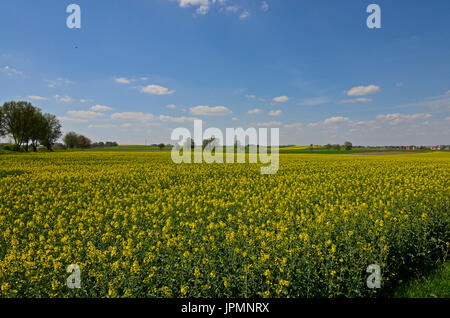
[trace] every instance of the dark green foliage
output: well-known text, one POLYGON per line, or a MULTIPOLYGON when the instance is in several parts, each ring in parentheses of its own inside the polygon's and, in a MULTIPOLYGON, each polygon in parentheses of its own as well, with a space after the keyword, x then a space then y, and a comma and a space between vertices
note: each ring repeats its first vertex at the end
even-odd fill
POLYGON ((39 143, 45 146, 50 150, 52 146, 60 136, 61 125, 55 115, 47 114, 42 114, 41 110, 28 102, 22 101, 17 102, 12 101, 4 103, 0 110, 0 136, 8 135, 12 137, 15 145, 13 150, 19 150, 22 146, 26 152, 31 144, 34 151, 37 151, 39 143))

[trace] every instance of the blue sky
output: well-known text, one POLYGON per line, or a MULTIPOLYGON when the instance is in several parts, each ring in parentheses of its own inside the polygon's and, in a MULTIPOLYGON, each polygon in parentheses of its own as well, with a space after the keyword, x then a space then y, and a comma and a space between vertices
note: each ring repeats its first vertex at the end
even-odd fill
POLYGON ((322 1, 280 0, 167 0, 89 1, 85 0, 57 1, 1 0, 0 5, 0 103, 11 100, 28 100, 46 112, 54 113, 62 120, 64 131, 75 131, 96 140, 114 140, 124 144, 136 144, 170 142, 171 131, 177 127, 192 128, 193 118, 203 119, 205 127, 280 127, 281 144, 308 144, 342 143, 347 140, 364 145, 407 144, 428 145, 449 144, 450 102, 450 2, 446 0, 424 1, 409 0, 389 1, 374 0, 322 1), (371 2, 381 6, 382 29, 368 29, 366 8, 371 2), (66 8, 71 2, 81 6, 81 29, 68 29, 66 8))

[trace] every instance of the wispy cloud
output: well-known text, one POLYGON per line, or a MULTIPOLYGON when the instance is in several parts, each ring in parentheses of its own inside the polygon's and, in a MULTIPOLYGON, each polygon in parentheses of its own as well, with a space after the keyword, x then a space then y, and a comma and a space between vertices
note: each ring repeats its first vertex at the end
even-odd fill
POLYGON ((66 113, 69 115, 69 116, 78 118, 91 119, 102 117, 105 115, 102 113, 92 111, 78 110, 71 110, 66 113))
POLYGON ((190 113, 196 115, 217 116, 222 116, 231 114, 232 112, 231 110, 224 106, 208 106, 201 105, 190 108, 190 113))
POLYGON ((240 15, 239 18, 242 20, 246 19, 250 17, 250 14, 248 10, 244 10, 240 15))
POLYGON ((13 75, 19 76, 23 76, 24 74, 23 72, 9 66, 4 66, 1 70, 1 71, 9 76, 15 76, 13 75))
POLYGON ((428 113, 409 114, 405 114, 393 113, 395 114, 391 114, 381 115, 377 116, 376 119, 387 122, 391 125, 395 125, 403 123, 410 122, 415 120, 419 120, 428 119, 432 117, 432 115, 428 113))
POLYGON ((297 123, 285 124, 284 127, 288 129, 298 129, 303 128, 304 124, 299 122, 297 123))
POLYGON ((299 105, 304 106, 315 106, 327 103, 329 102, 329 99, 325 97, 315 97, 313 98, 305 99, 300 102, 299 105))
POLYGON ((257 108, 251 110, 250 111, 249 109, 248 114, 253 114, 251 115, 255 114, 259 114, 262 113, 262 110, 257 108))
POLYGON ((308 124, 307 127, 311 128, 313 127, 331 125, 335 124, 346 123, 350 121, 350 119, 349 118, 340 116, 335 116, 337 117, 331 117, 319 122, 316 122, 308 124))
POLYGON ((151 121, 155 119, 155 117, 153 114, 140 112, 116 112, 111 115, 111 119, 115 120, 126 121, 143 121, 143 122, 147 121, 151 121))
POLYGON ((115 78, 115 82, 121 84, 128 84, 132 81, 124 77, 118 77, 120 78, 115 78))
POLYGON ((158 85, 148 85, 146 86, 141 88, 140 90, 142 93, 158 95, 167 95, 175 93, 175 90, 169 90, 168 88, 158 85))
POLYGON ((279 103, 281 103, 286 102, 290 100, 287 96, 280 96, 273 98, 273 101, 279 103))
POLYGON ((255 126, 260 127, 268 127, 266 128, 274 127, 278 127, 282 125, 282 123, 278 121, 273 121, 269 122, 266 122, 256 123, 255 126))
POLYGON ((365 103, 372 102, 372 99, 368 98, 357 98, 355 99, 350 99, 342 100, 338 103, 343 104, 348 104, 361 103, 365 103))
POLYGON ((269 4, 265 1, 263 1, 261 5, 261 10, 265 12, 269 11, 269 4))
POLYGON ((379 86, 375 85, 369 85, 367 86, 357 86, 352 88, 345 93, 349 96, 362 96, 379 92, 381 90, 379 86))
POLYGON ((65 78, 60 77, 54 80, 44 80, 44 82, 46 82, 48 87, 51 88, 57 87, 60 86, 65 86, 69 85, 74 84, 74 82, 70 80, 65 78))
POLYGON ((89 121, 86 119, 76 118, 64 116, 62 116, 60 117, 57 118, 62 122, 71 123, 86 123, 89 121))
POLYGON ((99 112, 103 112, 110 111, 114 108, 108 107, 110 106, 100 105, 95 105, 90 108, 91 111, 99 112))
POLYGON ((36 95, 32 95, 27 97, 33 100, 36 100, 41 101, 48 100, 48 98, 46 97, 38 96, 36 95))
POLYGON ((163 115, 160 115, 159 118, 161 121, 169 123, 181 123, 192 122, 195 120, 197 120, 197 118, 191 117, 175 117, 163 115))
POLYGON ((112 124, 100 124, 98 125, 90 125, 87 127, 91 129, 93 128, 102 129, 117 128, 117 126, 112 124))
POLYGON ((236 13, 240 12, 239 16, 241 20, 247 18, 251 15, 247 10, 240 7, 236 5, 227 4, 229 0, 168 0, 171 1, 176 1, 179 5, 179 7, 184 8, 191 8, 189 7, 195 8, 196 15, 205 15, 209 13, 214 7, 218 7, 218 12, 229 13, 236 13))
POLYGON ((275 110, 271 111, 269 113, 268 112, 269 116, 274 116, 276 117, 281 115, 282 114, 282 110, 275 110))
POLYGON ((60 102, 69 103, 69 102, 73 102, 75 100, 73 99, 69 96, 64 96, 56 95, 55 94, 54 99, 60 102))

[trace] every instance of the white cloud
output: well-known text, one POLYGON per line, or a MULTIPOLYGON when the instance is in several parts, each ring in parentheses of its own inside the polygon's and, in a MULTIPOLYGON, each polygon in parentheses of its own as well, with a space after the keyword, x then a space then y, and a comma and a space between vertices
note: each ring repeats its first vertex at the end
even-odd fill
POLYGON ((349 118, 340 116, 336 116, 338 117, 333 117, 325 119, 323 122, 324 125, 340 123, 344 122, 348 122, 349 120, 349 118))
POLYGON ((115 78, 115 82, 117 83, 124 84, 129 84, 131 81, 128 79, 124 77, 118 77, 120 78, 115 78))
POLYGON ((129 128, 133 126, 133 124, 129 123, 124 123, 120 126, 124 128, 129 128))
POLYGON ((326 118, 325 120, 318 122, 308 124, 307 127, 311 128, 312 127, 322 126, 338 124, 343 123, 347 123, 351 120, 349 118, 340 116, 338 116, 334 117, 326 118))
POLYGON ((233 112, 231 110, 224 106, 217 106, 213 107, 200 105, 190 108, 190 113, 196 115, 220 116, 222 116, 230 114, 233 112))
POLYGON ((205 6, 209 6, 209 0, 178 0, 180 7, 184 7, 183 8, 191 6, 199 6, 203 5, 205 6))
POLYGON ((27 97, 33 100, 38 100, 42 101, 44 100, 48 100, 48 98, 40 96, 32 95, 33 96, 29 96, 27 97))
POLYGON ((58 117, 59 120, 63 122, 72 123, 86 123, 89 121, 85 119, 75 118, 64 116, 60 116, 62 117, 58 117))
POLYGON ((432 115, 427 113, 413 114, 405 114, 393 113, 395 114, 391 114, 381 115, 377 116, 376 119, 387 122, 392 125, 395 125, 416 120, 418 120, 427 119, 432 117, 432 115))
MULTIPOLYGON (((232 117, 232 121, 238 121, 240 120, 236 117, 232 117)), ((450 118, 450 117, 449 116, 449 118, 450 118)))
POLYGON ((167 108, 171 109, 175 109, 176 107, 176 105, 174 104, 170 104, 166 106, 167 108))
POLYGON ((269 9, 269 4, 265 1, 263 1, 261 5, 261 9, 262 11, 267 12, 269 9))
POLYGON ((100 105, 95 105, 90 108, 91 111, 104 112, 112 110, 112 108, 108 106, 100 105))
POLYGON ((262 113, 262 110, 257 108, 255 109, 250 110, 249 109, 248 114, 258 114, 262 113))
POLYGON ((49 84, 47 85, 49 88, 53 88, 57 86, 59 86, 72 84, 75 83, 71 81, 71 80, 59 77, 55 80, 43 80, 49 84))
POLYGON ((90 125, 87 127, 91 129, 94 128, 106 129, 111 128, 117 128, 117 126, 115 125, 109 124, 105 124, 103 125, 90 125))
POLYGON ((250 17, 250 13, 246 10, 245 10, 240 14, 239 18, 242 20, 243 20, 250 17))
POLYGON ((2 72, 7 74, 9 76, 18 75, 22 76, 23 74, 23 72, 17 70, 9 66, 6 66, 2 68, 2 72))
POLYGON ((175 93, 175 90, 173 90, 169 91, 169 89, 165 87, 157 85, 149 85, 144 87, 143 87, 139 90, 143 93, 158 95, 167 95, 175 93))
POLYGON ((257 97, 254 95, 245 95, 245 97, 250 99, 254 99, 257 97))
POLYGON ((231 6, 227 6, 225 9, 225 11, 230 12, 231 12, 235 13, 239 11, 239 7, 235 5, 231 6))
MULTIPOLYGON (((180 7, 185 8, 192 6, 197 7, 196 12, 196 13, 200 15, 204 15, 208 13, 210 8, 210 1, 208 0, 178 0, 179 4, 180 7)), ((215 2, 214 0, 212 1, 215 2)))
POLYGON ((279 102, 280 103, 289 101, 289 98, 286 96, 281 96, 273 98, 274 103, 275 102, 279 102))
POLYGON ((209 5, 201 5, 197 8, 196 12, 197 14, 202 15, 206 15, 209 11, 209 5))
POLYGON ((270 111, 269 114, 271 116, 280 116, 282 114, 282 110, 277 110, 275 111, 270 111))
POLYGON ((103 117, 104 115, 104 114, 96 112, 90 111, 82 111, 84 110, 79 111, 71 110, 72 111, 68 111, 67 114, 72 117, 88 119, 103 117))
POLYGON ((128 121, 128 120, 135 121, 151 121, 155 119, 154 115, 149 113, 135 112, 120 112, 122 113, 116 112, 118 113, 114 113, 111 115, 111 119, 115 120, 128 121))
MULTIPOLYGON (((195 12, 199 15, 206 15, 210 10, 213 5, 217 4, 221 6, 224 6, 228 0, 176 0, 179 4, 179 6, 183 8, 191 7, 197 7, 195 12)), ((228 12, 230 11, 235 12, 239 9, 238 8, 237 6, 226 6, 228 7, 223 7, 219 10, 222 11, 228 12)), ((175 0, 171 0, 169 1, 173 1, 175 0)))
POLYGON ((60 102, 68 103, 73 101, 75 100, 68 96, 64 96, 56 95, 55 94, 54 99, 60 102))
POLYGON ((303 128, 303 124, 299 122, 300 123, 296 123, 288 124, 284 125, 284 127, 289 129, 294 128, 303 128))
POLYGON ((306 106, 314 106, 324 104, 330 101, 325 97, 316 97, 314 98, 306 99, 300 102, 299 105, 306 106))
POLYGON ((359 86, 351 88, 350 90, 345 93, 349 96, 362 96, 379 92, 380 91, 380 87, 376 85, 370 85, 366 86, 359 86))
POLYGON ((163 115, 160 115, 159 118, 161 121, 169 123, 181 123, 192 122, 195 120, 197 120, 197 118, 191 117, 175 117, 163 115))
POLYGON ((277 121, 271 121, 273 122, 268 122, 256 123, 255 126, 260 127, 266 127, 281 126, 282 124, 281 122, 277 121))
POLYGON ((357 99, 352 99, 342 100, 338 103, 342 104, 346 104, 359 103, 363 103, 372 102, 372 99, 368 98, 355 98, 357 99))

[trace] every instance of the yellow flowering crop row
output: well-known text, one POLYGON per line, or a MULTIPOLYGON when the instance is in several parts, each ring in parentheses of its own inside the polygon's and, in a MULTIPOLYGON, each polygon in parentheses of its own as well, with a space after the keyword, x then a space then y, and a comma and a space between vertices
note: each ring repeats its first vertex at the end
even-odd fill
POLYGON ((0 156, 0 297, 309 297, 370 296, 387 291, 401 279, 430 266, 445 253, 449 243, 450 169, 450 154, 434 153, 399 156, 311 155, 281 155, 279 172, 273 175, 261 175, 259 164, 173 164, 169 153, 133 152, 73 152, 12 155, 0 156), (366 287, 367 267, 370 263, 379 265, 382 273, 382 288, 378 290, 366 287), (77 264, 81 269, 81 288, 68 289, 66 268, 71 264, 77 264))

